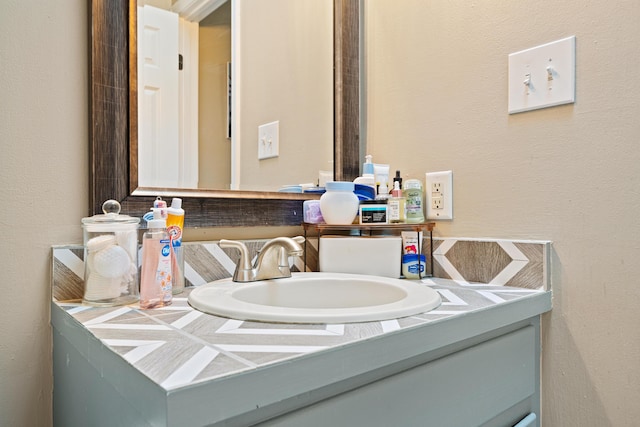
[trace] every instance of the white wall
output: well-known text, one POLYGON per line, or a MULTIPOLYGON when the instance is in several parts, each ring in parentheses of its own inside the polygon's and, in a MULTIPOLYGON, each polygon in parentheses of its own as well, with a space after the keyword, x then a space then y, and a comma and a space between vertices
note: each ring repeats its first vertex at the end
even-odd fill
POLYGON ((0 21, 0 197, 4 212, 0 217, 3 243, 0 247, 1 266, 0 289, 4 299, 0 313, 0 424, 4 426, 46 426, 51 424, 51 398, 52 388, 50 310, 51 293, 50 289, 51 245, 81 242, 80 218, 87 215, 88 207, 88 124, 87 2, 83 0, 67 0, 60 2, 47 2, 32 0, 3 0, 0 21))
POLYGON ((241 90, 240 99, 241 178, 240 189, 275 191, 283 185, 317 182, 319 170, 332 170, 333 150, 333 2, 329 0, 240 0, 239 5, 241 27, 240 32, 240 80, 241 90), (280 157, 257 161, 258 126, 279 120, 280 157))
MULTIPOLYGON (((88 2, 84 0, 68 0, 57 2, 46 2, 34 0, 3 0, 0 21, 0 198, 4 211, 0 218, 0 226, 4 244, 0 245, 1 268, 0 287, 4 300, 0 316, 0 426, 50 426, 52 422, 52 374, 50 313, 51 291, 51 245, 82 243, 81 218, 89 215, 88 200, 89 155, 88 150, 88 2)), ((299 227, 274 227, 270 228, 236 228, 185 230, 185 240, 203 240, 267 237, 299 234, 299 227)))
POLYGON ((454 169, 454 221, 437 223, 436 235, 546 239, 554 241, 554 309, 543 322, 543 426, 635 426, 640 416, 640 222, 640 110, 637 76, 640 66, 640 3, 632 1, 595 2, 542 0, 535 2, 500 1, 452 2, 418 0, 386 1, 365 1, 367 33, 368 143, 375 160, 400 168, 404 175, 424 179, 424 172, 454 169), (577 36, 577 89, 576 104, 510 116, 507 112, 507 55, 517 51, 571 35, 577 36))
POLYGON ((227 2, 202 21, 199 27, 199 75, 198 79, 199 94, 198 125, 199 147, 198 145, 199 178, 198 187, 208 189, 229 189, 231 178, 231 141, 226 137, 227 133, 227 63, 231 61, 231 2, 227 2))
MULTIPOLYGON (((365 3, 369 11, 369 118, 368 135, 375 159, 400 167, 404 174, 422 178, 424 171, 454 169, 455 221, 437 224, 438 235, 550 239, 554 241, 554 310, 543 321, 543 420, 545 426, 634 426, 640 415, 640 289, 636 283, 640 270, 640 166, 640 107, 636 82, 640 53, 640 4, 631 1, 583 5, 580 1, 490 2, 467 4, 405 0, 365 3), (506 54, 573 34, 577 36, 577 104, 509 117, 506 113, 506 54)), ((5 299, 0 318, 0 410, 3 425, 51 425, 51 343, 49 321, 51 244, 81 243, 80 218, 87 215, 88 186, 87 117, 87 4, 81 0, 57 2, 5 0, 0 18, 0 199, 5 206, 0 222, 5 244, 0 246, 3 274, 0 286, 5 299)), ((218 239, 220 231, 205 229, 191 234, 191 239, 218 239)))

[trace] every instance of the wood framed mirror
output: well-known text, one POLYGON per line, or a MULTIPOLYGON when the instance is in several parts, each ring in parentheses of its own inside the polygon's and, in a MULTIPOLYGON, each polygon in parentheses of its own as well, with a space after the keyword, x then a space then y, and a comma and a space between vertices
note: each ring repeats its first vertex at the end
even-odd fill
MULTIPOLYGON (((89 104, 90 182, 89 215, 101 212, 102 203, 110 198, 121 202, 122 213, 139 217, 149 210, 157 195, 164 198, 179 197, 183 199, 183 207, 189 213, 185 220, 185 227, 275 226, 298 225, 302 222, 302 204, 304 200, 319 197, 303 194, 226 190, 193 190, 137 187, 137 105, 136 0, 91 0, 90 18, 89 87, 89 104)), ((359 172, 359 0, 334 0, 334 175, 336 180, 353 180, 359 172)))

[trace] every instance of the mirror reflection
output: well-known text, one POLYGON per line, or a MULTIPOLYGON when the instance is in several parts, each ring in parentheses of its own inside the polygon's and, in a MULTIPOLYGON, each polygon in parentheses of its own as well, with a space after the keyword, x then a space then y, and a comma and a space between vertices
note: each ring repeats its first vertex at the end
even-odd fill
POLYGON ((328 0, 147 0, 138 2, 138 184, 143 187, 219 189, 259 191, 279 191, 283 186, 318 182, 321 172, 333 170, 333 0, 328 0), (261 125, 272 124, 264 130, 261 125))

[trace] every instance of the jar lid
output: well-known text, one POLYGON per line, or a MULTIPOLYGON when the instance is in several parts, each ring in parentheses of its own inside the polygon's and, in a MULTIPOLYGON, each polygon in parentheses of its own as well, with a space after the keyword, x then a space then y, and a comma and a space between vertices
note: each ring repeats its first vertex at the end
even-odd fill
POLYGON ((121 206, 120 203, 111 199, 104 202, 102 206, 103 214, 97 214, 91 217, 82 218, 82 222, 84 225, 103 224, 138 224, 141 220, 138 218, 125 215, 120 215, 121 206))
POLYGON ((418 254, 406 254, 402 256, 402 263, 407 263, 418 262, 419 259, 420 261, 421 262, 425 262, 426 258, 424 254, 421 254, 419 257, 418 254))
POLYGON ((353 192, 355 187, 353 182, 343 181, 330 181, 326 182, 325 187, 327 191, 349 191, 353 192))
POLYGON ((404 181, 404 189, 421 189, 422 187, 422 183, 420 180, 416 179, 411 179, 404 181))

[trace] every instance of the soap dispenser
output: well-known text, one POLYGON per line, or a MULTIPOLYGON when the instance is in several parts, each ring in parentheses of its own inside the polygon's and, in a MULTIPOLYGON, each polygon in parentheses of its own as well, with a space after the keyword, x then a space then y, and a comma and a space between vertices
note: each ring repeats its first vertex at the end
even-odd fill
POLYGON ((376 189, 376 185, 374 171, 374 166, 372 162, 372 155, 365 155, 365 162, 363 165, 363 175, 356 178, 353 182, 356 184, 368 185, 375 189, 376 189))
POLYGON ((363 175, 374 175, 374 166, 372 162, 372 154, 371 156, 370 154, 365 156, 365 162, 363 165, 363 175))
POLYGON ((153 219, 148 222, 148 230, 143 234, 142 249, 142 260, 140 290, 140 309, 146 309, 163 307, 171 304, 172 296, 172 274, 171 251, 171 240, 166 228, 166 221, 162 216, 161 209, 153 208, 153 219))

